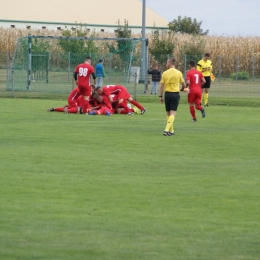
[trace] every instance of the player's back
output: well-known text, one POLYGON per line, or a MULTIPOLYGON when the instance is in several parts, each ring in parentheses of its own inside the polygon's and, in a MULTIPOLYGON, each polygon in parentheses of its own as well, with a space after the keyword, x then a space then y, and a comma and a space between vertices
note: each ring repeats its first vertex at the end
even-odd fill
POLYGON ((90 84, 90 76, 93 72, 94 74, 94 69, 90 64, 86 63, 81 63, 83 64, 79 64, 76 68, 75 71, 78 75, 78 85, 81 86, 89 86, 90 84))
POLYGON ((69 102, 74 100, 78 100, 77 99, 80 95, 79 89, 78 88, 74 88, 76 89, 73 89, 71 93, 69 94, 68 99, 69 102))
POLYGON ((112 94, 118 94, 118 93, 120 90, 120 88, 118 88, 118 85, 107 85, 103 87, 103 91, 106 96, 108 96, 112 94))
POLYGON ((195 69, 191 69, 191 70, 187 72, 186 79, 190 81, 190 87, 189 85, 190 91, 191 92, 201 92, 201 84, 203 76, 201 72, 195 69))

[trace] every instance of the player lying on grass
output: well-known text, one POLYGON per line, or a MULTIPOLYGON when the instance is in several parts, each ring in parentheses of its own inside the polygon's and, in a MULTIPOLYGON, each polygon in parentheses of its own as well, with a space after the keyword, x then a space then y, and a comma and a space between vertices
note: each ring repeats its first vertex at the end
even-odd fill
POLYGON ((189 62, 189 65, 190 69, 186 74, 186 84, 187 88, 185 89, 181 89, 188 93, 187 97, 189 105, 190 111, 190 113, 192 117, 192 121, 196 122, 197 121, 195 112, 195 108, 201 112, 203 119, 206 115, 205 112, 202 106, 201 107, 202 87, 206 81, 201 72, 195 69, 195 65, 197 64, 193 60, 189 62))
MULTIPOLYGON (((62 107, 55 108, 51 108, 46 111, 51 112, 57 111, 56 112, 75 113, 79 113, 80 111, 80 107, 84 106, 83 105, 83 101, 84 103, 85 101, 80 94, 80 92, 78 87, 72 90, 72 91, 69 95, 67 101, 68 99, 68 104, 62 107)), ((96 86, 92 85, 91 84, 92 92, 92 94, 96 86)), ((94 98, 90 98, 89 102, 91 103, 91 99, 93 99, 94 98)))
POLYGON ((122 102, 125 100, 126 100, 138 108, 141 112, 141 114, 144 114, 146 112, 146 108, 145 108, 142 106, 132 98, 128 91, 124 86, 118 85, 109 85, 102 87, 98 87, 94 90, 100 95, 107 96, 112 104, 113 101, 112 96, 114 94, 118 95, 118 104, 124 108, 129 113, 130 113, 129 109, 126 103, 122 102))

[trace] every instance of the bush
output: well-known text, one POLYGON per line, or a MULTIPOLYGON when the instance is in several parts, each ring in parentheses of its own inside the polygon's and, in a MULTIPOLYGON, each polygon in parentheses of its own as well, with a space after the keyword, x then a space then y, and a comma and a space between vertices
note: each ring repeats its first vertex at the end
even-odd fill
POLYGON ((234 80, 238 79, 236 80, 248 80, 250 79, 250 75, 249 73, 245 71, 243 71, 236 73, 232 73, 231 76, 232 79, 234 80))

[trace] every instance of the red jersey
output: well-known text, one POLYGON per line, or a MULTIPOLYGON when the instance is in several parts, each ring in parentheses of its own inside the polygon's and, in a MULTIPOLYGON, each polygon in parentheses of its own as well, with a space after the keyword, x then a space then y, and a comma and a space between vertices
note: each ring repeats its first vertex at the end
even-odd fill
POLYGON ((94 74, 94 69, 90 64, 86 63, 83 63, 76 66, 75 73, 76 71, 77 75, 78 86, 90 86, 90 76, 93 72, 94 74))
POLYGON ((112 105, 109 100, 108 97, 107 98, 104 94, 103 97, 103 104, 104 106, 109 108, 110 110, 112 107, 112 105))
POLYGON ((104 86, 103 89, 103 93, 107 96, 112 95, 110 94, 114 94, 118 95, 120 92, 125 91, 126 91, 126 88, 122 86, 118 85, 106 85, 108 86, 104 86))
POLYGON ((190 93, 201 93, 202 91, 201 84, 203 76, 201 72, 197 70, 193 69, 192 69, 188 71, 186 75, 186 80, 188 80, 190 81, 189 90, 190 88, 190 93))
POLYGON ((76 102, 78 97, 80 96, 79 88, 78 87, 76 88, 72 91, 68 97, 68 103, 72 102, 76 102))

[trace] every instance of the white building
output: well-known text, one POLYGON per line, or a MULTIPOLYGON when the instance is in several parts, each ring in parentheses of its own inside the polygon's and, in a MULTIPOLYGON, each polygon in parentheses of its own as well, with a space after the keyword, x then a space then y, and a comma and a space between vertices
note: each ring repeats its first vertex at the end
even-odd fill
MULTIPOLYGON (((0 26, 5 28, 34 29, 47 29, 58 30, 62 29, 66 26, 69 28, 73 27, 77 23, 87 25, 87 28, 91 30, 95 29, 96 32, 112 32, 117 29, 119 20, 121 25, 124 25, 124 21, 127 20, 129 27, 133 33, 141 33, 142 29, 142 2, 139 0, 76 0, 78 1, 64 0, 14 0, 10 1, 2 1, 0 11, 0 26)), ((168 21, 146 6, 146 32, 148 33, 155 28, 163 29, 167 29, 169 21, 168 21)))

